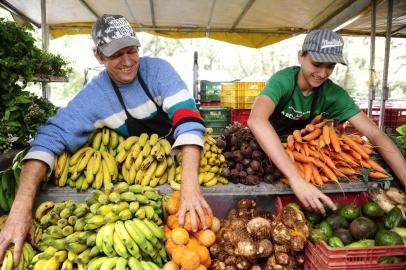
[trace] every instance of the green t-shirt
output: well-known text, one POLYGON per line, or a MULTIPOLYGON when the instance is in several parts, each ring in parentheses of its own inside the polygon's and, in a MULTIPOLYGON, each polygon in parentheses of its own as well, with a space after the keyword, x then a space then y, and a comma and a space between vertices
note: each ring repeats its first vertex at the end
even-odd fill
MULTIPOLYGON (((309 96, 304 96, 298 85, 296 84, 292 98, 288 101, 295 84, 295 74, 299 71, 299 67, 289 67, 275 73, 268 81, 264 89, 262 90, 261 95, 265 95, 271 98, 275 105, 288 103, 286 105, 281 112, 284 116, 293 120, 297 120, 308 119, 310 116, 311 105, 315 94, 313 91, 309 96)), ((318 100, 314 107, 314 115, 315 115, 325 112, 324 118, 333 119, 338 122, 343 122, 360 112, 359 108, 354 102, 347 92, 342 88, 328 79, 319 87, 318 100)))

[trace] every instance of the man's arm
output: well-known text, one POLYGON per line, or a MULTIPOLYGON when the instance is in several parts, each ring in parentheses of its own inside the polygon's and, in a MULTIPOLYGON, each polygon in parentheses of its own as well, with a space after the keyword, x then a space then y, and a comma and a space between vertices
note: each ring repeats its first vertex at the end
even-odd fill
POLYGON ((270 123, 268 119, 275 109, 275 105, 269 97, 262 95, 256 99, 248 121, 248 125, 262 149, 288 179, 290 186, 298 198, 305 207, 310 207, 318 212, 325 213, 321 200, 327 203, 331 209, 335 209, 335 206, 331 199, 313 185, 305 181, 287 155, 276 132, 270 123))
POLYGON ((201 148, 196 145, 182 145, 182 178, 181 189, 180 208, 178 213, 179 219, 180 224, 183 225, 185 213, 189 210, 191 217, 191 222, 193 231, 196 231, 198 228, 196 217, 196 213, 198 214, 199 218, 202 223, 204 228, 208 227, 207 226, 204 210, 211 215, 212 215, 210 207, 204 198, 198 181, 198 175, 200 156, 201 148))
POLYGON ((383 132, 362 112, 360 112, 354 116, 349 119, 349 121, 361 134, 366 136, 376 147, 376 149, 396 175, 402 183, 406 189, 406 162, 404 158, 399 150, 389 137, 383 132))
POLYGON ((0 233, 0 261, 3 261, 4 255, 10 244, 14 244, 14 252, 13 257, 15 266, 18 264, 22 250, 22 246, 28 233, 30 236, 32 241, 33 241, 35 233, 32 217, 32 210, 36 194, 41 181, 45 178, 49 168, 47 164, 38 160, 28 160, 24 163, 20 177, 20 184, 13 204, 11 210, 4 227, 0 233))

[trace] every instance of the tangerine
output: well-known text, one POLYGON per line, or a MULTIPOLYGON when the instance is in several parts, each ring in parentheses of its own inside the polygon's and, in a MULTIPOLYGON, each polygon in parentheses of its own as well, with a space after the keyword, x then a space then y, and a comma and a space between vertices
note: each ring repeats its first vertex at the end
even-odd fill
POLYGON ((216 239, 215 233, 209 229, 205 229, 207 230, 202 230, 196 233, 195 236, 199 241, 201 244, 207 247, 209 247, 215 243, 216 239))
POLYGON ((189 233, 184 229, 180 227, 176 227, 178 228, 174 228, 171 233, 171 238, 174 243, 178 245, 185 245, 188 243, 189 239, 189 233))
POLYGON ((177 245, 173 250, 172 254, 171 255, 172 260, 175 264, 180 265, 184 259, 184 255, 185 251, 187 248, 183 245, 177 245))
POLYGON ((187 270, 193 270, 197 268, 200 264, 200 261, 198 252, 192 249, 186 248, 183 251, 183 253, 181 265, 182 269, 187 270))
POLYGON ((179 227, 180 227, 178 217, 175 215, 169 215, 167 219, 166 226, 167 224, 169 228, 172 229, 179 227))

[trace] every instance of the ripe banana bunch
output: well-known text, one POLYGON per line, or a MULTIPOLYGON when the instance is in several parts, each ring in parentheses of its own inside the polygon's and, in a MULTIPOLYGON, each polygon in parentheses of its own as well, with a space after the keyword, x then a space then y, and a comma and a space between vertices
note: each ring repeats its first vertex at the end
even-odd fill
POLYGON ((108 270, 112 269, 119 270, 124 270, 128 269, 135 270, 143 270, 141 269, 150 270, 158 270, 162 268, 156 264, 150 261, 146 261, 137 259, 138 258, 131 257, 127 259, 122 257, 99 257, 92 259, 89 263, 87 267, 88 270, 108 270))
POLYGON ((140 184, 143 186, 149 186, 154 187, 159 184, 162 185, 168 181, 169 170, 174 166, 174 158, 170 155, 171 151, 171 144, 165 139, 160 139, 156 133, 149 136, 145 132, 138 137, 136 136, 129 137, 117 147, 118 152, 116 159, 117 163, 121 165, 121 175, 128 184, 140 184))
POLYGON ((12 162, 11 167, 6 169, 7 170, 0 171, 0 209, 6 212, 10 211, 12 205, 18 188, 20 175, 21 171, 21 163, 22 159, 25 155, 28 149, 23 150, 16 154, 12 162))
MULTIPOLYGON (((199 184, 208 187, 214 186, 218 183, 226 184, 229 182, 225 177, 221 176, 221 172, 227 165, 225 158, 222 154, 222 150, 216 146, 216 142, 214 138, 210 135, 212 131, 208 127, 204 136, 204 148, 201 154, 198 179, 199 184)), ((173 190, 180 190, 181 177, 182 173, 182 154, 180 151, 176 156, 176 163, 178 164, 174 170, 175 171, 170 173, 170 174, 174 173, 174 178, 172 182, 172 180, 168 181, 170 185, 173 190)))
POLYGON ((153 222, 146 219, 142 220, 137 218, 124 221, 120 220, 113 223, 109 223, 103 226, 98 230, 95 242, 96 248, 110 258, 117 256, 126 259, 131 257, 137 259, 151 260, 160 266, 162 266, 167 257, 164 247, 163 247, 165 238, 163 229, 153 222))
POLYGON ((124 138, 118 134, 118 133, 113 130, 106 127, 101 128, 103 129, 98 129, 94 131, 90 134, 87 142, 85 146, 89 146, 96 150, 109 152, 113 157, 116 156, 117 150, 118 145, 124 141, 124 138))
POLYGON ((85 190, 91 186, 95 189, 100 189, 103 187, 110 187, 119 177, 118 167, 114 157, 111 153, 105 150, 96 150, 88 146, 86 146, 81 148, 71 156, 65 152, 59 155, 55 163, 54 174, 54 180, 56 185, 60 186, 64 186, 67 184, 72 187, 75 187, 79 190, 85 190))
POLYGON ((143 219, 148 219, 160 224, 162 223, 162 196, 157 191, 150 187, 146 187, 139 185, 129 185, 125 182, 120 182, 114 189, 105 191, 104 192, 100 191, 95 192, 86 199, 90 212, 86 217, 86 224, 84 228, 86 230, 94 230, 99 228, 106 224, 115 222, 119 220, 124 221, 137 217, 143 219))
POLYGON ((29 269, 33 259, 35 255, 35 251, 34 250, 30 244, 26 242, 25 241, 23 245, 22 254, 19 263, 15 268, 13 265, 13 248, 7 250, 3 261, 1 265, 1 270, 20 270, 29 269))

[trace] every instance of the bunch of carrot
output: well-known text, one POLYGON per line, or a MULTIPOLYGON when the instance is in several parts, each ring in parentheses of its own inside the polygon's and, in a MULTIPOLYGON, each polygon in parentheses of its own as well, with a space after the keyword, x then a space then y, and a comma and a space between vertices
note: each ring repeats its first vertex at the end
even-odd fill
POLYGON ((332 181, 338 183, 339 179, 343 178, 351 180, 356 180, 361 172, 362 167, 370 169, 369 176, 373 178, 384 179, 388 177, 387 172, 369 156, 374 153, 372 145, 367 142, 358 135, 350 134, 339 134, 331 124, 332 120, 326 119, 322 119, 322 114, 315 117, 304 129, 296 130, 292 134, 287 137, 287 142, 283 144, 288 155, 304 179, 316 185, 322 186, 325 183, 332 181))

